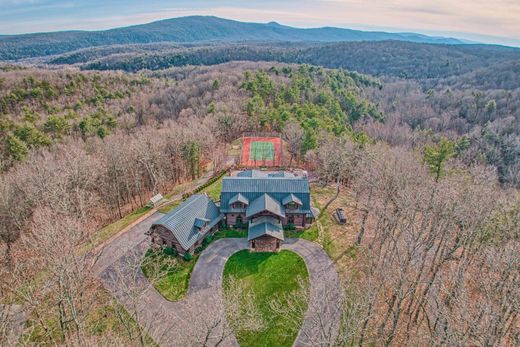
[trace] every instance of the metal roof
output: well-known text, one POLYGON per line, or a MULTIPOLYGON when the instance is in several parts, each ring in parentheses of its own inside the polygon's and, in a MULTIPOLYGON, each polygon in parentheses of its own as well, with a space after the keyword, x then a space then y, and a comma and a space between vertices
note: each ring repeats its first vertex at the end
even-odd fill
POLYGON ((228 205, 232 204, 236 202, 240 202, 246 205, 250 204, 249 203, 249 200, 243 195, 240 193, 239 193, 235 195, 229 200, 228 205))
POLYGON ((260 217, 249 223, 248 234, 248 240, 252 240, 262 236, 267 235, 274 237, 280 240, 284 240, 283 228, 281 222, 271 217, 260 217))
POLYGON ((268 211, 274 214, 283 218, 285 215, 284 209, 279 202, 267 194, 264 194, 250 203, 249 207, 246 210, 246 217, 249 217, 264 211, 268 211))
POLYGON ((292 193, 290 194, 282 200, 282 203, 284 206, 291 202, 294 202, 299 205, 302 206, 303 204, 301 200, 293 194, 292 193))
POLYGON ((237 212, 230 206, 230 200, 240 194, 248 200, 250 205, 252 201, 267 193, 272 198, 280 203, 291 193, 302 202, 297 210, 286 211, 292 213, 302 213, 311 214, 311 206, 309 184, 307 178, 268 177, 261 178, 241 177, 225 177, 223 180, 223 185, 220 197, 220 209, 222 213, 226 213, 237 212))
POLYGON ((238 192, 242 193, 251 192, 274 193, 310 193, 308 180, 303 178, 267 177, 260 178, 240 177, 225 177, 223 180, 222 191, 223 193, 230 192, 238 192))
POLYGON ((212 200, 206 194, 197 194, 191 196, 177 207, 157 221, 151 226, 160 225, 171 231, 182 247, 186 250, 195 244, 197 240, 204 236, 205 232, 202 234, 197 226, 202 222, 208 221, 207 230, 208 230, 217 224, 222 218, 218 208, 212 200))
POLYGON ((200 229, 200 228, 205 227, 203 226, 207 224, 211 221, 210 220, 206 218, 202 218, 196 217, 194 221, 194 226, 200 229))
POLYGON ((237 173, 237 177, 259 178, 277 177, 278 178, 295 178, 295 175, 289 172, 283 171, 278 171, 274 172, 270 171, 263 171, 254 169, 252 170, 248 170, 237 173))

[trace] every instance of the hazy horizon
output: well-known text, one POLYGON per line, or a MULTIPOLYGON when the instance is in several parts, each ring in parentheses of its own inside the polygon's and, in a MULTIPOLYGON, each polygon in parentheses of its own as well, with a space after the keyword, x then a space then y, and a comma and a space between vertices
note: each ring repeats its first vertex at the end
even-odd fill
POLYGON ((490 5, 483 1, 462 1, 455 5, 446 0, 437 1, 434 5, 423 1, 397 0, 385 2, 378 0, 367 4, 357 0, 303 0, 298 2, 291 0, 282 2, 270 0, 260 2, 252 1, 245 3, 234 1, 178 1, 174 3, 154 0, 145 3, 134 0, 129 1, 115 0, 102 2, 97 0, 87 2, 58 0, 0 0, 0 34, 7 35, 41 32, 77 30, 101 30, 146 23, 159 20, 194 15, 210 15, 239 21, 264 23, 275 21, 281 24, 301 28, 311 28, 328 26, 369 31, 410 32, 434 36, 442 36, 487 43, 515 46, 520 46, 520 5, 508 0, 498 0, 490 5))

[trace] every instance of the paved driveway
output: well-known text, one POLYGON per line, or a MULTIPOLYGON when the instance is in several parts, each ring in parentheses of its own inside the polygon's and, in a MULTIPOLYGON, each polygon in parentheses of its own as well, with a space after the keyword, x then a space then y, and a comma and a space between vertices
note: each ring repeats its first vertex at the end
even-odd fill
POLYGON ((136 225, 104 247, 101 252, 96 261, 96 266, 95 268, 98 275, 100 273, 127 253, 134 249, 142 243, 146 243, 147 237, 144 232, 148 231, 152 224, 161 218, 164 214, 157 212, 136 225))
MULTIPOLYGON (((135 312, 138 321, 158 344, 164 346, 196 346, 200 345, 215 346, 238 346, 236 339, 226 324, 222 292, 223 268, 228 258, 237 251, 248 248, 246 239, 222 239, 214 242, 201 254, 192 273, 188 293, 185 299, 178 302, 167 301, 148 281, 140 271, 139 262, 147 247, 145 239, 136 235, 147 229, 161 215, 154 215, 134 228, 110 245, 109 253, 100 259, 98 272, 103 283, 126 308, 130 312, 135 312)), ((338 276, 331 260, 318 244, 300 239, 287 239, 282 247, 295 252, 303 258, 308 268, 311 286, 309 306, 301 329, 293 346, 312 346, 325 345, 337 335, 340 320, 341 296, 338 276)))

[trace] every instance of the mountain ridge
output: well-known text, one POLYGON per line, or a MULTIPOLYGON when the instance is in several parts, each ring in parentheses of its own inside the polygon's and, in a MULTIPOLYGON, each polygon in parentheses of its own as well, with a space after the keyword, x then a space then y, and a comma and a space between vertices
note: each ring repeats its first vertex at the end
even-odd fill
POLYGON ((137 44, 167 42, 183 43, 208 42, 240 42, 253 41, 276 42, 340 42, 363 41, 381 41, 390 40, 425 43, 460 44, 466 44, 467 42, 452 38, 431 36, 413 33, 392 33, 380 31, 365 31, 327 26, 318 28, 297 28, 280 24, 276 22, 263 23, 243 22, 212 16, 188 16, 160 20, 148 23, 97 31, 83 31, 79 30, 35 33, 15 35, 0 35, 0 60, 14 60, 35 57, 39 57, 69 52, 83 48, 120 44, 137 44))

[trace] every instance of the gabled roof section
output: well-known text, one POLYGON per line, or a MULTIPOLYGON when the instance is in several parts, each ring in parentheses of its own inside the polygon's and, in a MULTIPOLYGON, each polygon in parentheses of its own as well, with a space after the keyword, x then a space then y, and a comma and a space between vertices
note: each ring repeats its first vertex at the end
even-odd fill
POLYGON ((199 194, 191 196, 177 207, 157 221, 151 226, 160 225, 172 232, 183 248, 187 251, 202 236, 198 225, 208 223, 207 228, 209 229, 216 225, 222 218, 218 208, 212 200, 207 195, 199 194))
POLYGON ((260 197, 251 202, 250 206, 246 210, 246 217, 250 217, 261 212, 266 211, 270 212, 274 214, 283 218, 285 215, 284 209, 279 202, 267 194, 262 194, 260 197))
POLYGON ((251 192, 274 193, 310 193, 308 181, 309 180, 301 178, 291 178, 269 177, 259 178, 237 177, 224 177, 223 182, 222 191, 223 193, 230 192, 240 192, 244 193, 251 192))
POLYGON ((297 197, 293 194, 291 193, 282 200, 282 203, 284 206, 292 202, 293 202, 301 206, 303 205, 302 200, 297 197))
POLYGON ((262 236, 267 235, 274 237, 280 240, 284 240, 283 228, 281 222, 271 217, 261 217, 252 222, 249 223, 248 234, 248 240, 252 240, 262 236))
POLYGON ((196 217, 194 221, 194 226, 198 228, 202 228, 203 227, 210 222, 210 220, 206 218, 202 218, 196 217))
POLYGON ((249 205, 249 201, 245 196, 240 193, 238 193, 231 198, 228 203, 229 205, 234 203, 236 202, 240 202, 246 205, 249 205))

